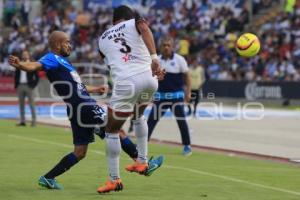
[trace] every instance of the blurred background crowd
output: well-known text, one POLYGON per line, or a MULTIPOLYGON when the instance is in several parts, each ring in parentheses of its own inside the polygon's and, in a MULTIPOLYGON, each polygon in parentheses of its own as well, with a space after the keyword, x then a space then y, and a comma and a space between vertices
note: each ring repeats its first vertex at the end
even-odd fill
MULTIPOLYGON (((177 52, 185 57, 190 65, 201 65, 205 70, 206 78, 212 80, 241 80, 274 81, 300 81, 300 0, 287 0, 283 2, 279 0, 263 0, 243 1, 238 5, 224 4, 215 3, 223 0, 198 0, 152 1, 142 0, 138 11, 148 22, 154 34, 155 40, 158 46, 162 37, 169 35, 174 36, 177 52), (239 57, 234 50, 237 37, 244 32, 253 32, 259 36, 261 43, 261 52, 256 57, 249 59, 239 57)), ((99 63, 98 48, 98 36, 111 24, 112 8, 92 1, 85 0, 81 10, 77 6, 83 1, 73 1, 69 0, 59 1, 41 0, 41 14, 33 18, 28 16, 35 8, 31 0, 2 0, 3 14, 2 23, 4 27, 8 27, 0 36, 0 63, 5 63, 0 66, 2 76, 9 76, 13 74, 7 70, 7 56, 12 53, 16 54, 27 48, 34 59, 38 59, 41 55, 47 51, 47 40, 49 33, 53 30, 60 29, 70 34, 74 50, 69 59, 73 62, 99 63)))

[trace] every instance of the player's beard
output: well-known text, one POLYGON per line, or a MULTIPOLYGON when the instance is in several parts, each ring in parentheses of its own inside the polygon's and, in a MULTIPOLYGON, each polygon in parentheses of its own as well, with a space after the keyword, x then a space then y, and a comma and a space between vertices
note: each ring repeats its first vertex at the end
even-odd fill
POLYGON ((66 50, 62 49, 61 54, 63 57, 68 57, 69 56, 71 52, 66 50))

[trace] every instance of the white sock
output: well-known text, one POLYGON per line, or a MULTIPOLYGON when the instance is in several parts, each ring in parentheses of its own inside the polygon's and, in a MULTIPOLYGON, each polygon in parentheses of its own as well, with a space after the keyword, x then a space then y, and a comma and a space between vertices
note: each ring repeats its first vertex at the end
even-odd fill
POLYGON ((120 178, 119 167, 119 158, 121 150, 121 146, 120 141, 119 134, 116 134, 106 133, 106 156, 108 161, 109 173, 111 180, 115 180, 119 178, 120 178))
POLYGON ((134 131, 136 135, 137 140, 137 144, 138 156, 137 161, 141 163, 143 163, 147 162, 148 146, 148 126, 146 120, 144 116, 141 116, 139 119, 135 120, 133 120, 133 125, 134 131))

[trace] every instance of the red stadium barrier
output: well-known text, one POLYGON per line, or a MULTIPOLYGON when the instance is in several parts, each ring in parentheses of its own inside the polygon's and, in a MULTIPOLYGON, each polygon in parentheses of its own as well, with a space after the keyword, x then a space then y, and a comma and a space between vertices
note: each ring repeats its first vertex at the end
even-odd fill
POLYGON ((14 78, 12 77, 1 77, 0 80, 0 94, 9 94, 16 93, 16 91, 14 87, 14 78))

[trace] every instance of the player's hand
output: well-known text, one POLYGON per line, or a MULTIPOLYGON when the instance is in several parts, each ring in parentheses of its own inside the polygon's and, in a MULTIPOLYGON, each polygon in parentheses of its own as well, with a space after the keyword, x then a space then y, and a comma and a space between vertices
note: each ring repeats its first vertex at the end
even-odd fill
POLYGON ((102 94, 107 93, 109 88, 108 87, 107 85, 98 86, 94 86, 86 85, 86 89, 89 93, 93 93, 102 94))
POLYGON ((160 65, 158 60, 157 59, 153 59, 151 65, 152 75, 154 76, 158 73, 160 69, 160 65))
POLYGON ((97 89, 97 93, 102 94, 107 93, 109 89, 108 86, 99 86, 97 89))
POLYGON ((19 68, 20 64, 20 59, 18 57, 10 55, 8 61, 8 63, 12 66, 16 68, 19 68))
POLYGON ((190 92, 185 92, 185 98, 184 99, 186 103, 189 103, 191 99, 191 92, 189 91, 190 92))
POLYGON ((161 68, 158 60, 157 59, 153 59, 151 64, 152 74, 153 76, 157 76, 158 81, 159 80, 163 80, 164 77, 166 72, 165 71, 165 70, 161 68))
POLYGON ((161 69, 160 67, 160 69, 156 75, 158 80, 160 81, 163 80, 166 73, 166 70, 165 69, 161 69))

